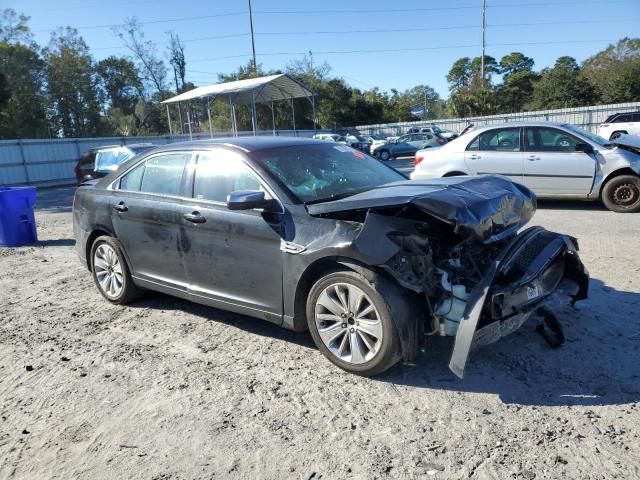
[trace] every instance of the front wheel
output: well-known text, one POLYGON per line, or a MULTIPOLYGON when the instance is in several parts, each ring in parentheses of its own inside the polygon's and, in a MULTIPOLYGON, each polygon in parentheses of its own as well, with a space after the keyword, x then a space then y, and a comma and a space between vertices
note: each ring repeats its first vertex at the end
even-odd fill
POLYGON ((332 363, 349 372, 365 376, 371 376, 384 372, 397 363, 400 358, 400 345, 398 336, 394 326, 388 300, 383 297, 375 285, 356 272, 348 271, 329 273, 320 279, 311 289, 308 297, 306 310, 308 325, 313 339, 317 347, 332 363))
POLYGON ((602 200, 604 204, 609 210, 620 213, 631 213, 640 211, 640 177, 632 175, 621 175, 610 180, 604 185, 602 192, 602 200))
POLYGON ((91 268, 94 281, 98 289, 105 299, 112 303, 122 305, 130 302, 139 296, 140 290, 134 283, 123 255, 117 242, 109 236, 100 236, 94 242, 91 249, 91 268))
POLYGON ((391 159, 391 155, 389 151, 387 150, 378 151, 380 160, 385 161, 387 161, 391 159))

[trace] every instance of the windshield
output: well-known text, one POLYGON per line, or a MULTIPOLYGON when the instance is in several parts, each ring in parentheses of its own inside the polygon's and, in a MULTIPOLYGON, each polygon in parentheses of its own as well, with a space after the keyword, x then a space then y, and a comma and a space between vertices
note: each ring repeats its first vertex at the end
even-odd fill
POLYGON ((316 203, 333 200, 363 192, 384 184, 407 179, 403 175, 367 155, 344 145, 312 144, 277 148, 255 152, 252 155, 277 181, 300 201, 306 203, 316 203))
POLYGON ((431 127, 433 132, 436 133, 440 133, 443 131, 440 128, 434 125, 434 126, 431 127))
POLYGON ((580 135, 601 146, 605 146, 610 145, 610 142, 599 136, 575 126, 570 124, 565 124, 564 127, 580 135))

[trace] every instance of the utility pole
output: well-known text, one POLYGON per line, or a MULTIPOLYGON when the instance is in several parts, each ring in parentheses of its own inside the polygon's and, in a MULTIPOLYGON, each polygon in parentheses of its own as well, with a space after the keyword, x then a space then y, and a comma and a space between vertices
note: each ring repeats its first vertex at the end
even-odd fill
POLYGON ((252 44, 253 60, 253 70, 254 74, 257 74, 257 70, 256 55, 255 48, 254 33, 252 15, 252 5, 251 0, 248 0, 249 8, 249 17, 250 21, 251 39, 252 44))
POLYGON ((484 82, 485 76, 484 68, 485 50, 485 41, 486 19, 486 0, 482 0, 482 26, 481 30, 482 42, 481 68, 481 77, 484 82))

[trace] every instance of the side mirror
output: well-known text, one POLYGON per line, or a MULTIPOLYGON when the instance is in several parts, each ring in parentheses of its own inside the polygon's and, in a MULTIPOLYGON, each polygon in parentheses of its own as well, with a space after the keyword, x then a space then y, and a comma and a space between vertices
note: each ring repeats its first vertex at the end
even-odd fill
POLYGON ((575 151, 580 152, 582 152, 588 154, 592 154, 594 151, 593 147, 590 144, 586 143, 579 143, 575 145, 575 151))
POLYGON ((230 193, 227 198, 227 208, 230 210, 248 210, 256 208, 264 208, 268 202, 265 198, 265 193, 262 191, 246 190, 244 191, 235 191, 230 193))

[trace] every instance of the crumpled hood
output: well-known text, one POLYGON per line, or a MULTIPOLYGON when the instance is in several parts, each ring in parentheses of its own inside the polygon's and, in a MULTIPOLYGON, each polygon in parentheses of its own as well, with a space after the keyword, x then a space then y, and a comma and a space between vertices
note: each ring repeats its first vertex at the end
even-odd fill
POLYGON ((619 137, 611 141, 615 145, 623 146, 626 147, 630 147, 634 149, 640 153, 640 136, 634 135, 625 134, 621 134, 619 137))
POLYGON ((411 205, 430 216, 452 226, 453 232, 467 239, 487 243, 499 240, 514 233, 531 219, 536 209, 536 197, 530 189, 499 176, 484 176, 480 177, 451 177, 439 179, 419 181, 405 181, 390 183, 368 191, 339 200, 309 205, 308 212, 312 215, 320 215, 357 210, 381 209, 406 205, 411 205))

